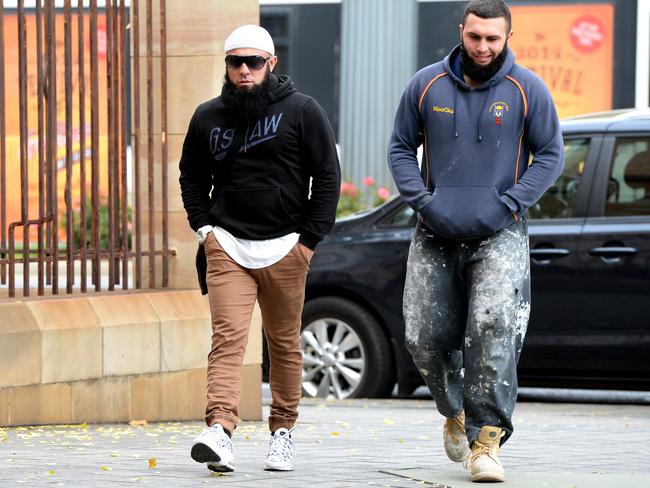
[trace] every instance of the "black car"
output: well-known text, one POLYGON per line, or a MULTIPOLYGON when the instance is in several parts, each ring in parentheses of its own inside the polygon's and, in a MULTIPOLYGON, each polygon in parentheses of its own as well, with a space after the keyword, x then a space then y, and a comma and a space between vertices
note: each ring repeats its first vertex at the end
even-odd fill
MULTIPOLYGON (((564 173, 528 213, 532 283, 532 311, 527 336, 518 369, 521 386, 604 387, 649 389, 650 385, 650 111, 627 110, 602 113, 562 121, 566 161, 564 173)), ((303 393, 308 396, 359 397, 382 397, 390 394, 397 382, 400 394, 407 394, 423 383, 404 345, 402 301, 406 262, 416 215, 399 197, 379 207, 338 221, 330 235, 317 248, 308 276, 303 320, 302 343, 304 356, 303 393)))

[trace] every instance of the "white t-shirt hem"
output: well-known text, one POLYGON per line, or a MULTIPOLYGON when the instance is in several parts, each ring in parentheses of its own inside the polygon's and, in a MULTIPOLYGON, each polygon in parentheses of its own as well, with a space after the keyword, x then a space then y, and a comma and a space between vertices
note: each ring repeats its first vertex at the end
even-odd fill
POLYGON ((237 238, 224 229, 215 225, 213 232, 218 242, 231 259, 241 266, 248 269, 258 269, 270 266, 278 262, 289 253, 299 240, 299 234, 294 232, 280 237, 266 240, 252 240, 237 238))

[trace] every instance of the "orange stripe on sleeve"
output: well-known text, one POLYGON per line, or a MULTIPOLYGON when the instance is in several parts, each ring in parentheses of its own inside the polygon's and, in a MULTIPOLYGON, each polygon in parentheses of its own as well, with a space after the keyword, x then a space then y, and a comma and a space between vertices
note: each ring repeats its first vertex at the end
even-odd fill
POLYGON ((522 132, 520 136, 518 146, 518 150, 515 168, 515 181, 513 182, 517 183, 519 178, 518 177, 518 167, 519 161, 521 157, 521 147, 524 134, 524 130, 522 128, 522 132))
POLYGON ((430 80, 423 91, 419 99, 418 106, 418 110, 420 110, 424 97, 428 91, 431 85, 439 78, 448 74, 447 72, 443 72, 430 80))
POLYGON ((426 129, 424 129, 424 154, 425 174, 426 176, 425 185, 428 189, 429 181, 429 162, 427 144, 426 129))
POLYGON ((520 92, 523 100, 524 106, 524 117, 526 117, 528 112, 528 107, 527 98, 525 93, 521 85, 516 79, 509 75, 507 75, 506 78, 513 82, 516 85, 520 92))
MULTIPOLYGON (((524 106, 524 118, 527 118, 528 108, 527 97, 520 83, 516 79, 509 75, 507 75, 506 78, 515 84, 519 91, 521 95, 524 106)), ((523 128, 519 140, 517 157, 515 171, 515 184, 518 180, 518 169, 519 161, 521 157, 521 147, 524 134, 523 128)))

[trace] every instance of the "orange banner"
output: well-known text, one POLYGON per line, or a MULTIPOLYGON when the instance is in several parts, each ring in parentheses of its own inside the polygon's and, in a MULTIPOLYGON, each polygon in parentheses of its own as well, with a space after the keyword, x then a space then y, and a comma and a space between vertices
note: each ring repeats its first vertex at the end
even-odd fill
MULTIPOLYGON (((79 103, 79 72, 77 16, 73 16, 71 28, 72 64, 72 99, 65 99, 64 15, 59 11, 56 15, 56 99, 57 121, 56 160, 57 196, 60 224, 66 209, 64 198, 66 178, 66 137, 65 114, 66 104, 71 104, 72 108, 72 204, 74 208, 79 208, 81 188, 80 181, 80 161, 81 157, 79 103)), ((5 89, 6 111, 7 224, 21 221, 20 123, 19 96, 19 54, 17 13, 5 13, 5 58, 6 82, 5 89)), ((27 145, 28 171, 28 219, 37 219, 39 215, 39 178, 46 178, 39 170, 38 135, 37 60, 36 37, 36 13, 30 10, 26 15, 27 53, 27 125, 28 141, 27 145)), ((100 126, 100 192, 102 196, 107 194, 107 162, 106 51, 105 16, 98 17, 99 112, 100 126)), ((91 103, 89 15, 85 16, 84 29, 85 131, 85 158, 87 194, 90 195, 90 155, 91 135, 90 117, 91 103)), ((16 234, 17 241, 22 241, 22 230, 16 234)), ((38 229, 33 226, 29 231, 33 237, 38 229)), ((46 65, 44 47, 43 70, 46 65)), ((43 101, 44 115, 46 109, 43 101)))
POLYGON ((613 4, 591 4, 518 6, 511 6, 513 31, 510 43, 518 62, 535 72, 545 81, 551 92, 560 117, 612 109, 614 10, 613 4))

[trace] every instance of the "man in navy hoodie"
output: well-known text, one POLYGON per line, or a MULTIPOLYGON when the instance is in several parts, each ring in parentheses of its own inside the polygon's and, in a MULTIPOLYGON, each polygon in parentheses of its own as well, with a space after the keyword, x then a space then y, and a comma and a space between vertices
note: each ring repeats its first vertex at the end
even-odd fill
POLYGON ((389 165, 400 194, 420 216, 410 248, 403 302, 407 345, 441 413, 446 419, 443 430, 444 445, 448 457, 467 466, 473 481, 505 481, 505 473, 497 455, 499 448, 513 432, 512 417, 517 395, 516 368, 530 313, 530 277, 526 213, 562 172, 564 161, 563 143, 556 110, 547 87, 539 77, 516 63, 507 41, 512 36, 510 8, 501 0, 474 0, 468 3, 460 29, 461 43, 442 61, 423 68, 409 81, 398 107, 389 148, 389 165), (420 144, 424 147, 420 166, 416 154, 420 144))
POLYGON ((340 170, 333 132, 324 111, 315 100, 296 91, 289 77, 272 73, 277 61, 273 40, 266 30, 256 25, 244 25, 234 30, 224 42, 226 76, 220 96, 199 105, 191 119, 179 163, 181 194, 191 228, 195 231, 200 245, 197 263, 202 289, 208 293, 212 317, 212 343, 207 365, 207 403, 205 420, 208 427, 193 442, 191 457, 216 472, 234 471, 234 454, 231 436, 237 426, 242 364, 254 305, 258 300, 269 350, 271 401, 269 419, 271 438, 264 468, 268 470, 291 471, 294 467, 294 447, 291 433, 298 414, 298 405, 301 397, 302 357, 300 331, 307 270, 316 245, 330 230, 334 222, 340 184, 340 170))

